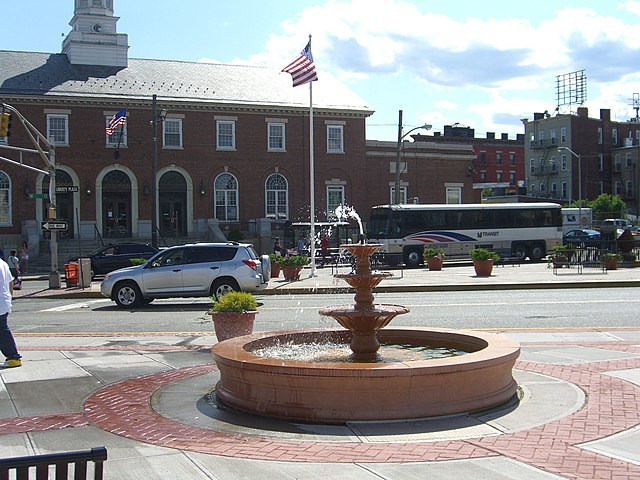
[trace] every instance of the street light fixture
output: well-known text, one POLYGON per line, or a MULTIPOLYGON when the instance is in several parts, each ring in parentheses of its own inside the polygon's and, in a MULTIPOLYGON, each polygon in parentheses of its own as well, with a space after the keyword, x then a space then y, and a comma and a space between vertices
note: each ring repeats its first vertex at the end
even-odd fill
POLYGON ((577 158, 578 162, 578 183, 579 183, 578 187, 579 209, 579 222, 581 226, 583 225, 582 212, 582 185, 581 162, 581 156, 569 148, 570 147, 561 146, 557 148, 560 151, 567 151, 577 158))
POLYGON ((152 113, 153 117, 151 124, 153 131, 153 150, 151 170, 152 170, 151 195, 151 233, 152 245, 157 248, 158 244, 157 208, 157 172, 158 150, 157 142, 158 132, 158 123, 164 121, 167 115, 167 111, 165 108, 158 114, 157 107, 157 95, 153 93, 152 100, 152 113))
POLYGON ((396 169, 395 176, 394 204, 401 204, 400 183, 402 148, 402 142, 404 138, 414 131, 420 129, 430 130, 432 126, 428 124, 421 125, 410 130, 404 134, 402 132, 402 121, 403 111, 399 110, 398 136, 397 147, 396 169))

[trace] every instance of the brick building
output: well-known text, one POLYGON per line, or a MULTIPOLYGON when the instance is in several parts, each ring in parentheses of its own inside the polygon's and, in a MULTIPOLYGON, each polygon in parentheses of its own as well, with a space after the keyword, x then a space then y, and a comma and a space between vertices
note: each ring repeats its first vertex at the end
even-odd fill
POLYGON ((602 193, 617 194, 626 202, 630 213, 637 215, 639 211, 638 184, 638 151, 640 144, 640 123, 635 119, 625 122, 612 121, 609 109, 600 109, 600 118, 591 118, 586 107, 578 107, 576 114, 551 115, 547 113, 535 113, 533 120, 524 120, 525 130, 526 181, 528 195, 563 202, 582 199, 592 200, 602 193))

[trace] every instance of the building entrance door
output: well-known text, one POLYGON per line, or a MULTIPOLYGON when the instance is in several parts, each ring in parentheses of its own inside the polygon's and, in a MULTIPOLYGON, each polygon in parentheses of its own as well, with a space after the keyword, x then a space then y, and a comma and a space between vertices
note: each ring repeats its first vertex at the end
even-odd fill
POLYGON ((186 236, 186 206, 185 202, 181 196, 173 196, 163 195, 161 206, 161 222, 160 229, 162 235, 175 237, 186 236))
POLYGON ((103 210, 103 231, 106 237, 131 237, 131 231, 130 214, 131 208, 130 195, 122 193, 108 193, 104 195, 103 210))

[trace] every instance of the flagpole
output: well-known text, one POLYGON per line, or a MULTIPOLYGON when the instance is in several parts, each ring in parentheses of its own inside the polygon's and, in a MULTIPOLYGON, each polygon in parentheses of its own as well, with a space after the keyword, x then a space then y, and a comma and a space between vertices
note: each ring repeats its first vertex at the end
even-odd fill
MULTIPOLYGON (((310 137, 310 153, 309 157, 310 167, 310 242, 311 268, 310 278, 316 276, 316 266, 315 255, 316 251, 315 246, 315 191, 314 158, 314 128, 312 90, 313 81, 309 82, 310 113, 309 117, 310 121, 309 133, 310 137)), ((309 37, 311 41, 311 35, 309 37)))

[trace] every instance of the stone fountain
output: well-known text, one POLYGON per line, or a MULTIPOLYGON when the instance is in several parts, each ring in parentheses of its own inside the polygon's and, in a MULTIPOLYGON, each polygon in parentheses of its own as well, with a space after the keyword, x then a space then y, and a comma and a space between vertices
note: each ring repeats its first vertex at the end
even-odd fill
POLYGON ((318 330, 271 332, 258 333, 224 341, 212 346, 213 356, 221 375, 214 394, 221 404, 243 411, 284 419, 328 423, 341 423, 353 421, 412 419, 471 412, 486 409, 504 403, 516 394, 517 386, 511 373, 520 350, 518 343, 501 335, 482 332, 411 328, 383 329, 395 316, 409 312, 407 308, 396 305, 375 305, 372 289, 392 273, 371 271, 370 256, 381 246, 369 244, 348 244, 343 246, 357 259, 354 273, 336 275, 355 289, 355 305, 324 308, 320 314, 335 318, 346 330, 318 330), (351 352, 345 359, 297 360, 261 355, 257 352, 274 347, 280 349, 319 344, 349 344, 351 352), (386 359, 379 352, 381 343, 402 349, 411 347, 455 350, 464 354, 442 358, 414 359, 386 359))

